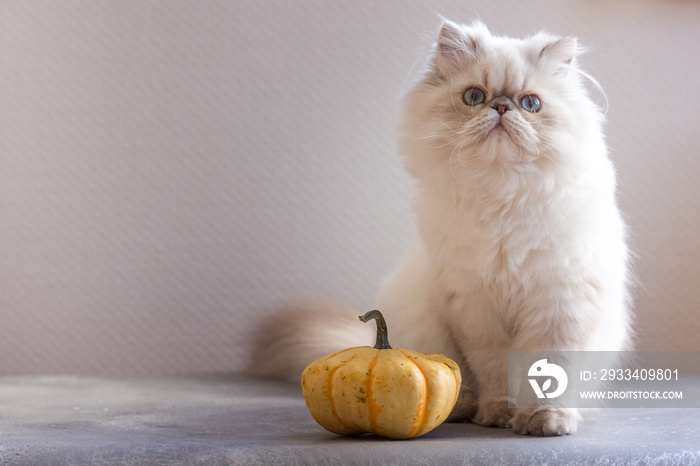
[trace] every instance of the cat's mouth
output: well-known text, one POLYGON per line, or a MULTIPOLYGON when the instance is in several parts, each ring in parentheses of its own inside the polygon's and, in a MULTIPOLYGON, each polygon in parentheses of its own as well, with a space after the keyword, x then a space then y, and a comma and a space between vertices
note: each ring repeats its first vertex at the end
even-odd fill
POLYGON ((511 123, 506 119, 502 116, 498 115, 492 119, 491 126, 487 133, 487 137, 509 137, 510 139, 514 139, 513 130, 509 127, 511 127, 511 123))
POLYGON ((507 134, 508 132, 508 130, 504 123, 502 118, 499 118, 492 130, 492 132, 495 131, 501 130, 506 132, 507 134))
POLYGON ((502 115, 495 115, 491 118, 489 127, 485 136, 486 139, 494 139, 500 141, 508 141, 515 145, 527 150, 533 148, 537 141, 531 133, 521 122, 517 121, 517 118, 511 117, 507 114, 502 115))

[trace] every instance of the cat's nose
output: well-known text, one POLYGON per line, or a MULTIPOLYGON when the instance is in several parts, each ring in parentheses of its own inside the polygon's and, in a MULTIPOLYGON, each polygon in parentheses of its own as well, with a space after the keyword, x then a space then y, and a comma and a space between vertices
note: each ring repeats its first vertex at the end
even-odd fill
POLYGON ((498 97, 491 102, 491 107, 498 112, 499 115, 503 115, 506 112, 515 108, 515 106, 511 100, 507 97, 498 97))

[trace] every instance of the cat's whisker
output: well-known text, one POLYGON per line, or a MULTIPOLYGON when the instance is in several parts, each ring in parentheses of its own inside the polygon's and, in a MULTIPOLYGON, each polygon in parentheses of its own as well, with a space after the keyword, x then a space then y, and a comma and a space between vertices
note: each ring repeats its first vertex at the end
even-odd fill
POLYGON ((607 115, 609 108, 609 103, 607 95, 602 86, 594 77, 585 71, 574 65, 570 65, 565 67, 571 71, 576 73, 592 84, 595 89, 599 92, 603 99, 604 103, 602 107, 602 114, 607 115))
POLYGON ((438 118, 435 119, 448 129, 454 133, 458 135, 462 133, 460 132, 464 130, 456 130, 442 120, 438 118))
POLYGON ((561 162, 557 160, 557 153, 549 147, 549 141, 546 141, 546 137, 541 139, 545 139, 545 143, 541 144, 535 145, 536 153, 538 157, 543 157, 549 160, 556 165, 561 166, 561 162))
POLYGON ((416 141, 426 148, 435 149, 440 149, 448 146, 452 144, 452 142, 448 141, 440 145, 432 145, 422 142, 422 140, 431 139, 443 139, 439 136, 428 136, 421 138, 417 138, 416 141))
MULTIPOLYGON (((435 134, 428 134, 424 136, 415 138, 415 141, 426 147, 434 149, 438 149, 446 147, 453 144, 450 135, 446 135, 437 133, 435 134), (423 141, 429 141, 431 140, 440 141, 444 141, 444 143, 437 145, 432 145, 424 143, 423 141)), ((462 136, 465 132, 465 128, 457 129, 454 128, 444 121, 438 118, 434 118, 438 122, 451 133, 455 136, 462 136)))
POLYGON ((450 169, 450 173, 454 174, 452 163, 453 158, 457 153, 457 158, 462 168, 467 169, 467 167, 464 162, 461 156, 461 152, 464 146, 469 140, 468 138, 464 138, 457 144, 451 153, 450 158, 448 163, 450 169))

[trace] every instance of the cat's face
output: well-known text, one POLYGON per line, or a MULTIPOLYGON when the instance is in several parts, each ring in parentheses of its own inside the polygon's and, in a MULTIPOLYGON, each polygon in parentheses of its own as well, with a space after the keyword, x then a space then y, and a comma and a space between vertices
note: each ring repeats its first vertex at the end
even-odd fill
POLYGON ((577 143, 588 120, 599 121, 598 113, 581 85, 574 63, 577 52, 576 40, 572 38, 558 38, 542 33, 524 40, 495 37, 480 23, 467 27, 446 22, 440 31, 430 69, 407 103, 404 136, 424 153, 432 153, 432 163, 444 163, 447 156, 450 165, 472 166, 476 163, 496 163, 504 166, 528 163, 545 163, 559 157, 562 148, 577 143))

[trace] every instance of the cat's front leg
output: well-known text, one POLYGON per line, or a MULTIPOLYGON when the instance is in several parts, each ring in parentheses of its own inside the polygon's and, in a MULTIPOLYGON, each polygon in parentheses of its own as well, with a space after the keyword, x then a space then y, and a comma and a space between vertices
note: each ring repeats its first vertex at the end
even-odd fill
POLYGON ((476 416, 473 418, 473 422, 484 426, 505 428, 510 427, 513 414, 513 409, 508 407, 507 396, 496 396, 491 398, 480 397, 476 416))
MULTIPOLYGON (((539 315, 524 316, 519 331, 515 335, 511 347, 511 351, 519 352, 538 351, 537 360, 544 353, 556 353, 557 364, 566 367, 576 367, 577 351, 591 346, 590 335, 598 335, 600 324, 588 317, 596 314, 596 306, 590 303, 586 307, 585 292, 576 293, 577 287, 570 285, 559 288, 573 296, 584 295, 573 304, 562 298, 558 299, 560 305, 543 306, 543 309, 556 309, 556 311, 540 311, 539 315), (548 325, 542 325, 541 321, 549 321, 548 325)), ((525 381, 532 367, 528 363, 521 367, 516 363, 513 369, 517 370, 511 388, 515 390, 512 394, 522 406, 530 406, 515 409, 511 424, 515 432, 525 435, 542 436, 557 436, 571 434, 575 432, 582 417, 576 408, 567 407, 566 397, 559 398, 559 392, 554 399, 543 400, 542 393, 536 394, 525 381)), ((540 296, 538 302, 546 303, 546 296, 540 296)), ((557 393, 559 390, 559 377, 555 377, 557 381, 557 393)), ((550 291, 550 295, 558 296, 550 291)), ((538 365, 537 370, 542 370, 538 365)))
MULTIPOLYGON (((508 363, 508 350, 501 347, 468 352, 468 364, 476 379, 478 390, 477 412, 472 421, 485 426, 506 428, 513 427, 514 432, 525 435, 542 436, 554 436, 571 434, 576 431, 581 417, 575 408, 549 407, 527 408, 509 408, 508 363)), ((530 386, 526 384, 519 389, 530 390, 530 386)), ((530 396, 535 396, 533 391, 530 396)))
POLYGON ((513 409, 508 407, 507 390, 507 357, 504 351, 495 349, 488 351, 473 351, 468 354, 469 366, 473 371, 478 387, 478 399, 476 413, 472 421, 483 426, 504 428, 509 426, 513 413, 513 409))

